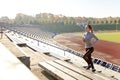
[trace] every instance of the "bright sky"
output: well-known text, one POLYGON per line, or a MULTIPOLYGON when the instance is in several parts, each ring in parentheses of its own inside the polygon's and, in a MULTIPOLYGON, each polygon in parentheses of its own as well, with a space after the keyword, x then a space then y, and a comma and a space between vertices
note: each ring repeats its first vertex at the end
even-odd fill
POLYGON ((57 14, 62 14, 66 16, 80 16, 84 17, 82 16, 89 17, 106 17, 111 16, 115 17, 119 16, 120 18, 120 0, 0 0, 0 17, 3 16, 8 16, 9 18, 13 18, 15 17, 17 13, 22 13, 30 15, 34 15, 40 13, 45 13, 43 12, 57 14))

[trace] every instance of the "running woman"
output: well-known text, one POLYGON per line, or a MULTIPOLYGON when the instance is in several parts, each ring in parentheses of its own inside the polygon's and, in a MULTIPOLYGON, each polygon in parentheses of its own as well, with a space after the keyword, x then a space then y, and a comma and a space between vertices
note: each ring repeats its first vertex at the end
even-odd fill
POLYGON ((93 45, 98 41, 98 38, 94 35, 92 26, 90 25, 86 25, 85 28, 85 32, 83 36, 83 41, 85 44, 86 53, 85 54, 83 57, 85 61, 86 61, 88 65, 86 69, 89 70, 91 68, 92 68, 92 72, 95 72, 96 70, 94 67, 91 56, 92 52, 93 54, 94 49, 93 45))

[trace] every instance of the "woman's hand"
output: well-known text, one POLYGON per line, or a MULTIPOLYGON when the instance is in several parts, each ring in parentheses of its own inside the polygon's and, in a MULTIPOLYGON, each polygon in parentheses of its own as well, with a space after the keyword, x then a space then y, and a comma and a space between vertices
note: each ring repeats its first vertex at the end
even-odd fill
POLYGON ((94 38, 91 39, 91 44, 93 45, 99 40, 97 40, 94 38))

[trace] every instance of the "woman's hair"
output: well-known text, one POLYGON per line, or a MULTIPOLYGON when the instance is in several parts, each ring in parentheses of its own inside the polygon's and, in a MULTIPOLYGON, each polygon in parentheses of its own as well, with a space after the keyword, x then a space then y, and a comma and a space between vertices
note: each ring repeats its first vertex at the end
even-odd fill
POLYGON ((93 33, 93 29, 92 26, 88 24, 87 26, 91 31, 91 33, 93 33))

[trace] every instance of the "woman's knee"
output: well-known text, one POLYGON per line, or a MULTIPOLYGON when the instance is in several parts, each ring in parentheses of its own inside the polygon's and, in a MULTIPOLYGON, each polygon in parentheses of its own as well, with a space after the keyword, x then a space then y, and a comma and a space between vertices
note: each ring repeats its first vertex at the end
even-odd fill
POLYGON ((86 55, 82 57, 86 60, 88 59, 88 56, 87 57, 86 55))
POLYGON ((83 57, 85 60, 86 55, 84 55, 83 57))

